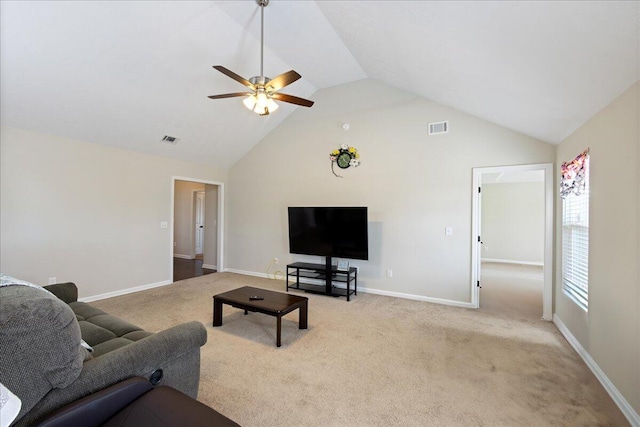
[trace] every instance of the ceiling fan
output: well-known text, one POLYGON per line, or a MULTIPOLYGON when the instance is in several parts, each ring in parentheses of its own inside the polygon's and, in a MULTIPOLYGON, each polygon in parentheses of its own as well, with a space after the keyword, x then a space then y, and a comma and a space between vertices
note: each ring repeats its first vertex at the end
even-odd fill
POLYGON ((250 92, 239 92, 208 96, 210 99, 217 99, 246 96, 242 103, 249 109, 262 116, 268 115, 279 107, 274 100, 285 102, 307 107, 311 107, 314 103, 313 101, 282 93, 278 93, 277 91, 301 78, 300 74, 293 70, 291 70, 272 79, 264 76, 263 67, 264 35, 264 8, 269 4, 269 0, 255 0, 261 9, 261 42, 260 75, 252 77, 248 80, 226 68, 219 65, 213 66, 213 68, 244 85, 250 89, 250 92))

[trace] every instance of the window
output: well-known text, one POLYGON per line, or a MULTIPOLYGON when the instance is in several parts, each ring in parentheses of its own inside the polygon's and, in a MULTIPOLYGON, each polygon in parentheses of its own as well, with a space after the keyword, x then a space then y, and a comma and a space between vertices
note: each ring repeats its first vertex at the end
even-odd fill
POLYGON ((564 292, 586 311, 588 307, 588 269, 589 247, 589 161, 588 150, 587 150, 571 162, 563 163, 561 194, 563 198, 562 231, 562 284, 564 292))

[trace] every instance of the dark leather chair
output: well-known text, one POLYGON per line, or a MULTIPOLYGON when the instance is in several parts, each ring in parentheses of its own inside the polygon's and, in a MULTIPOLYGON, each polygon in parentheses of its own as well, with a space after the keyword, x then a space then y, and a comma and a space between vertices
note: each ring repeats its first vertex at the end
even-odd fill
POLYGON ((179 391, 167 386, 153 387, 147 378, 133 377, 87 396, 57 410, 38 423, 38 427, 56 427, 71 426, 94 427, 102 426, 107 427, 158 427, 162 426, 209 427, 238 427, 239 425, 216 411, 179 391))

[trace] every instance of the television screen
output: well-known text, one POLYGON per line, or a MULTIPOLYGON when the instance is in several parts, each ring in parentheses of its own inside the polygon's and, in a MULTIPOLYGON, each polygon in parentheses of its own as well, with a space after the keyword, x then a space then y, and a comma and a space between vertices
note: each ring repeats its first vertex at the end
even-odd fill
POLYGON ((289 245, 291 253, 364 260, 368 260, 368 226, 367 207, 288 207, 289 225, 289 245))

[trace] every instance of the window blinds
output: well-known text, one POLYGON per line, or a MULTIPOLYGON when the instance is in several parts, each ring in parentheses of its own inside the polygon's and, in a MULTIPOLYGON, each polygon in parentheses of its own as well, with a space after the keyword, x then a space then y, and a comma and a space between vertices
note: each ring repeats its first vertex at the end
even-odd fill
POLYGON ((563 289, 575 302, 586 310, 588 309, 588 267, 589 245, 589 178, 588 167, 589 159, 586 151, 581 166, 583 173, 580 191, 572 191, 565 195, 563 201, 562 232, 562 275, 563 289))

